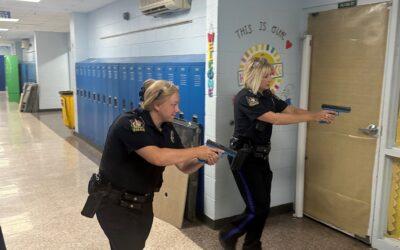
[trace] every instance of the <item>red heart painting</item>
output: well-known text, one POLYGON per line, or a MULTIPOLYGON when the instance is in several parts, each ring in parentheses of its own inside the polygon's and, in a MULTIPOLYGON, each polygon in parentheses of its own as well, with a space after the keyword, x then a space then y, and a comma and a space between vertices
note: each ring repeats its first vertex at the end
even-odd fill
POLYGON ((288 39, 286 42, 286 49, 290 49, 293 45, 288 39))

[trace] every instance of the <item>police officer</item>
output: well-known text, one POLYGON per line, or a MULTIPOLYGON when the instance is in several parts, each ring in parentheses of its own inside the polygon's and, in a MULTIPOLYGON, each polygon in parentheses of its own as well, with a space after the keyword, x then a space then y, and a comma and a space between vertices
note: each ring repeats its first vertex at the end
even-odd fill
POLYGON ((162 176, 165 166, 176 165, 183 173, 191 173, 203 166, 199 159, 213 166, 218 160, 220 150, 203 146, 184 149, 180 139, 171 122, 179 110, 179 99, 178 88, 170 82, 159 80, 147 84, 144 94, 144 99, 140 108, 123 114, 116 119, 109 129, 100 165, 99 178, 103 186, 107 186, 107 193, 102 199, 96 213, 99 224, 108 238, 112 250, 137 249, 143 249, 151 228, 153 220, 153 211, 152 206, 153 194, 159 190, 162 184, 162 176))
POLYGON ((219 238, 222 245, 225 249, 234 249, 238 238, 246 233, 243 249, 261 249, 261 243, 260 239, 262 234, 266 219, 269 213, 270 207, 270 201, 271 185, 273 173, 271 171, 268 159, 268 155, 270 151, 270 141, 273 125, 282 125, 313 121, 323 121, 329 123, 333 121, 336 113, 331 111, 321 111, 317 113, 313 113, 293 106, 289 106, 270 91, 273 69, 266 59, 254 57, 247 62, 244 73, 244 79, 245 87, 239 91, 234 100, 234 116, 235 124, 234 135, 231 141, 231 147, 239 152, 238 155, 246 151, 247 156, 240 169, 232 169, 237 186, 246 205, 246 209, 242 216, 221 230, 219 234, 219 238))

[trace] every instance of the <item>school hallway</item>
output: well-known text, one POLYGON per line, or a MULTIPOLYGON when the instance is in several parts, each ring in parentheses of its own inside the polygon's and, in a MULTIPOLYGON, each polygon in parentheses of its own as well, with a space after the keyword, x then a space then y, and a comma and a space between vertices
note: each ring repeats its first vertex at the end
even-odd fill
MULTIPOLYGON (((6 102, 6 92, 0 92, 0 223, 4 236, 7 249, 109 249, 108 243, 96 220, 83 217, 80 212, 87 196, 87 183, 92 173, 97 171, 101 153, 74 135, 62 123, 61 113, 56 111, 33 114, 18 112, 18 104, 6 102)), ((370 249, 369 246, 307 218, 301 219, 292 218, 291 214, 273 215, 268 221, 262 237, 263 249, 370 249)), ((193 224, 186 223, 184 229, 180 230, 163 221, 155 219, 145 249, 221 249, 217 238, 218 232, 201 223, 193 224)))

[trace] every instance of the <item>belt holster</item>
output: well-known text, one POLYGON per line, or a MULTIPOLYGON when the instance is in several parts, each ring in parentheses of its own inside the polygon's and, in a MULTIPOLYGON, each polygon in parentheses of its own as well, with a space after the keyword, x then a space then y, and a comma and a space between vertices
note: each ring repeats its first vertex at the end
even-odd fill
POLYGON ((93 218, 100 205, 104 197, 105 197, 110 193, 111 189, 111 184, 106 184, 102 183, 102 182, 99 175, 97 174, 93 174, 89 182, 88 187, 88 191, 89 195, 85 204, 81 212, 82 215, 89 218, 93 218))

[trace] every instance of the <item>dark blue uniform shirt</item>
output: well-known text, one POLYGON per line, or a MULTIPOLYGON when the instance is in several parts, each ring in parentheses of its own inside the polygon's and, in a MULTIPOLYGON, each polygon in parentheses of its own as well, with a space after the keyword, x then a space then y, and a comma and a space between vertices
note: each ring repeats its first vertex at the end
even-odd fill
POLYGON ((273 124, 257 120, 258 117, 268 112, 280 113, 288 106, 285 102, 273 94, 268 90, 262 93, 253 94, 248 88, 243 88, 236 96, 234 102, 234 116, 235 124, 234 137, 245 139, 255 145, 265 145, 269 144, 272 132, 272 125, 273 124))
POLYGON ((124 113, 115 120, 109 129, 100 165, 100 173, 115 187, 139 194, 151 193, 159 190, 162 184, 162 174, 165 168, 153 165, 137 154, 135 151, 146 146, 156 146, 162 148, 183 148, 180 138, 171 123, 163 123, 160 131, 154 124, 149 112, 141 109, 136 110, 124 113))

